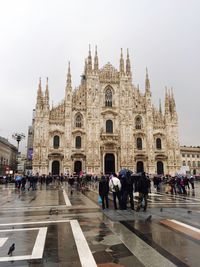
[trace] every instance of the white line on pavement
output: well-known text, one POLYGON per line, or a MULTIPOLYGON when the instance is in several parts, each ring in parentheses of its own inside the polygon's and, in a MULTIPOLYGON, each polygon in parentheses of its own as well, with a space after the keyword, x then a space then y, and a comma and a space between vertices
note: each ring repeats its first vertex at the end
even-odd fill
POLYGON ((172 220, 167 220, 173 222, 182 226, 189 229, 198 233, 200 233, 200 229, 189 225, 176 220, 170 219, 172 220))
POLYGON ((27 260, 34 259, 38 259, 42 258, 43 254, 46 237, 47 231, 47 227, 43 227, 39 228, 30 228, 14 229, 0 230, 0 232, 7 232, 32 231, 39 230, 37 235, 35 243, 31 255, 26 255, 6 257, 0 257, 0 262, 8 261, 27 260))
POLYGON ((33 222, 35 221, 31 222, 24 222, 12 223, 8 223, 0 224, 0 226, 6 226, 21 225, 29 225, 34 224, 32 225, 39 224, 44 224, 55 223, 59 223, 68 222, 71 220, 56 220, 58 221, 54 220, 56 221, 41 221, 33 222))
POLYGON ((2 247, 7 240, 9 238, 5 237, 7 238, 0 238, 0 247, 2 247))
POLYGON ((66 206, 71 206, 71 203, 65 190, 63 188, 63 195, 65 200, 66 206))
POLYGON ((43 254, 44 248, 46 237, 47 231, 47 227, 43 227, 39 229, 39 232, 36 239, 34 247, 32 252, 31 259, 33 259, 42 258, 43 254))
POLYGON ((80 260, 82 267, 89 267, 87 266, 93 267, 97 267, 97 266, 92 254, 85 238, 79 224, 77 220, 71 220, 70 222, 72 230, 77 248, 80 260))

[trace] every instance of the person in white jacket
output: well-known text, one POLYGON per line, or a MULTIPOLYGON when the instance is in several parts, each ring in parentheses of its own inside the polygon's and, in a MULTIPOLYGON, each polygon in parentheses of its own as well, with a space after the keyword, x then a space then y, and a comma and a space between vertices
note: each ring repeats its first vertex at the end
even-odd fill
POLYGON ((113 199, 115 211, 117 209, 117 205, 116 198, 117 197, 119 204, 120 209, 121 207, 121 183, 119 179, 118 179, 116 174, 112 175, 110 177, 109 183, 109 187, 113 195, 113 199))

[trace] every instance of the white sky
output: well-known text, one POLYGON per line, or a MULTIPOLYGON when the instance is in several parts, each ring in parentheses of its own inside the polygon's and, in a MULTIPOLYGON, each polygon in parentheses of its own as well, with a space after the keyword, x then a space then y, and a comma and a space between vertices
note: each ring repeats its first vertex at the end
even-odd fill
MULTIPOLYGON (((200 145, 199 138, 200 126, 199 121, 200 79, 199 75, 200 49, 200 18, 199 14, 200 0, 92 0, 4 0, 0 0, 0 7, 0 135, 13 142, 11 137, 13 132, 23 132, 27 135, 28 127, 31 123, 32 115, 32 110, 35 106, 38 80, 42 76, 44 90, 45 77, 49 76, 50 98, 55 104, 63 99, 68 59, 71 61, 71 66, 73 86, 77 86, 80 81, 80 76, 83 70, 84 60, 88 53, 88 44, 90 43, 94 53, 94 46, 98 45, 98 51, 100 66, 104 65, 108 61, 118 68, 119 64, 120 48, 129 48, 132 67, 134 84, 139 84, 142 91, 144 87, 145 69, 147 65, 149 71, 153 101, 158 106, 160 97, 164 102, 165 86, 173 87, 176 100, 179 121, 180 143, 184 145, 200 145)), ((26 145, 24 140, 22 147, 26 145)))

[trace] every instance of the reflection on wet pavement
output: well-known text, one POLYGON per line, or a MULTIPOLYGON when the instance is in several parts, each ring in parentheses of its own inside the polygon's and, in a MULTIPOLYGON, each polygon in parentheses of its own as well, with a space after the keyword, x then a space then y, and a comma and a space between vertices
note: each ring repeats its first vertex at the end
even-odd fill
MULTIPOLYGON (((157 193, 153 189, 148 200, 148 209, 146 213, 142 212, 137 213, 129 209, 116 211, 112 209, 102 211, 97 202, 98 195, 95 186, 91 185, 84 194, 74 189, 72 194, 67 184, 60 186, 39 186, 37 191, 27 191, 23 192, 16 190, 11 183, 7 187, 1 184, 0 191, 0 199, 1 203, 0 218, 0 266, 55 266, 85 266, 89 267, 96 266, 102 267, 115 266, 132 267, 153 266, 199 266, 200 258, 199 252, 200 244, 200 184, 196 183, 195 191, 190 190, 187 195, 177 195, 165 194, 164 189, 157 193), (14 242, 16 247, 13 256, 7 256, 8 250, 14 242), (153 218, 147 222, 146 218, 151 214, 153 218)), ((110 195, 110 207, 112 207, 112 199, 110 195)))

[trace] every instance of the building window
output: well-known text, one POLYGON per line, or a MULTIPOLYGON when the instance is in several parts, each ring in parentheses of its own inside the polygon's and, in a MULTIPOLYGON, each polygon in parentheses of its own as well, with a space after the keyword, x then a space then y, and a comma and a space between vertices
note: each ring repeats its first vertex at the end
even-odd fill
POLYGON ((191 166, 191 162, 189 160, 188 162, 188 166, 191 166))
POLYGON ((135 120, 135 129, 142 129, 142 118, 139 116, 137 116, 135 120))
POLYGON ((196 167, 196 163, 197 162, 193 161, 193 167, 196 167))
POLYGON ((54 136, 53 142, 53 146, 55 149, 59 148, 60 142, 60 137, 56 135, 57 136, 54 136))
POLYGON ((83 124, 82 120, 82 116, 79 114, 77 116, 76 114, 75 123, 75 127, 81 128, 83 124))
POLYGON ((200 167, 200 161, 198 161, 198 167, 200 167))
POLYGON ((186 162, 184 160, 182 164, 184 165, 182 166, 186 166, 186 162))
POLYGON ((75 147, 78 149, 82 148, 81 147, 81 136, 76 136, 75 143, 75 147))
POLYGON ((156 149, 162 149, 161 139, 159 138, 157 138, 156 141, 156 149))
POLYGON ((197 158, 199 158, 199 154, 197 154, 197 158))
POLYGON ((112 91, 110 87, 108 87, 105 92, 105 106, 110 107, 112 107, 112 91))
POLYGON ((189 153, 188 155, 187 153, 187 157, 190 157, 189 153))
POLYGON ((138 150, 142 150, 142 138, 138 137, 136 141, 136 145, 138 150))
POLYGON ((107 120, 106 123, 106 133, 113 133, 113 124, 112 120, 107 120))
POLYGON ((185 157, 185 154, 182 154, 182 157, 185 157))
POLYGON ((192 154, 192 158, 196 157, 194 156, 196 155, 192 154))

